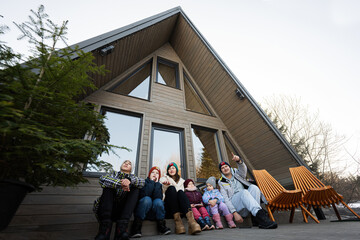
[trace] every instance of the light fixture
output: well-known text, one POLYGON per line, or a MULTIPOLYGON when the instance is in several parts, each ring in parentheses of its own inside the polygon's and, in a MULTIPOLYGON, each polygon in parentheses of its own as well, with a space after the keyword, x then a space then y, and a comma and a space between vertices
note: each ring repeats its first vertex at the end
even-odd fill
POLYGON ((236 95, 238 96, 240 100, 243 100, 245 97, 241 90, 238 88, 235 90, 236 95))
POLYGON ((105 56, 109 54, 113 51, 114 47, 113 45, 110 45, 104 48, 100 49, 100 51, 99 51, 101 56, 105 56))

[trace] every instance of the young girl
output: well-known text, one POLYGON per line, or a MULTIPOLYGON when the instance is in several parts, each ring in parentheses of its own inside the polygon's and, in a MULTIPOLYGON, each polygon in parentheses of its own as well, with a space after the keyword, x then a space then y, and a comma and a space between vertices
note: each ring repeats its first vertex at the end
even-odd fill
POLYGON ((202 229, 203 230, 212 229, 216 228, 211 223, 209 215, 205 207, 204 206, 201 193, 198 191, 192 179, 188 179, 184 181, 185 193, 189 200, 192 211, 194 215, 195 220, 196 220, 202 229))
POLYGON ((216 187, 216 178, 214 177, 210 177, 206 182, 206 186, 205 191, 202 198, 204 203, 209 205, 211 214, 213 215, 213 219, 216 225, 216 228, 220 229, 224 228, 221 222, 219 211, 220 212, 224 215, 227 222, 230 228, 235 228, 236 226, 233 220, 233 215, 229 212, 228 208, 224 202, 224 198, 216 187))
POLYGON ((160 183, 162 184, 163 190, 166 213, 170 213, 174 217, 175 225, 175 232, 178 234, 182 234, 186 232, 183 224, 181 218, 180 213, 185 214, 187 218, 188 222, 188 234, 193 234, 201 232, 201 229, 199 225, 195 220, 190 205, 189 201, 184 192, 184 179, 181 178, 178 173, 178 167, 175 162, 171 162, 167 167, 167 175, 160 178, 160 183))

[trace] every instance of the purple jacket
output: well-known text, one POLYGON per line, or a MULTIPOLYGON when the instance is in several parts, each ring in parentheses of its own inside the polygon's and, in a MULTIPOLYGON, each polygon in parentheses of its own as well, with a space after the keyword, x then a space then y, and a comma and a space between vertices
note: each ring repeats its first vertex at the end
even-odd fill
POLYGON ((190 204, 199 204, 203 203, 202 201, 202 197, 201 193, 195 190, 196 191, 185 191, 185 193, 189 200, 190 204))
POLYGON ((216 199, 214 198, 218 199, 218 202, 224 202, 224 198, 223 197, 218 189, 214 189, 210 191, 207 191, 206 187, 205 190, 203 197, 202 196, 203 201, 205 204, 209 204, 209 200, 216 199))

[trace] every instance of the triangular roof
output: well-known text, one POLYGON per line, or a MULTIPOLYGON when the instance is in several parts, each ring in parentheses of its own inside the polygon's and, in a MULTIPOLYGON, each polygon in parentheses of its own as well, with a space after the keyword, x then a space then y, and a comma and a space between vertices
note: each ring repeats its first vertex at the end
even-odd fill
POLYGON ((81 49, 86 52, 93 52, 98 65, 105 64, 106 68, 112 71, 105 76, 94 76, 95 86, 101 87, 150 54, 168 42, 179 56, 191 75, 195 79, 197 84, 228 129, 231 134, 244 153, 254 169, 266 169, 280 182, 285 185, 292 184, 288 168, 293 166, 304 165, 303 161, 271 121, 249 93, 193 24, 180 7, 177 7, 134 23, 76 44, 81 49), (99 50, 109 45, 115 46, 113 53, 106 56, 101 56, 99 50), (238 88, 244 97, 240 99, 235 92, 238 88))

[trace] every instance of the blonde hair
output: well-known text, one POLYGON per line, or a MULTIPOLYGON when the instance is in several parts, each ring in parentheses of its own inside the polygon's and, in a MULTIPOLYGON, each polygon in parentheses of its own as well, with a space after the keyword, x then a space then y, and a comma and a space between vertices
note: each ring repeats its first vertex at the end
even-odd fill
POLYGON ((120 167, 120 171, 122 167, 122 166, 124 163, 129 162, 131 166, 131 168, 130 173, 131 173, 133 169, 133 165, 131 160, 124 160, 120 167))

